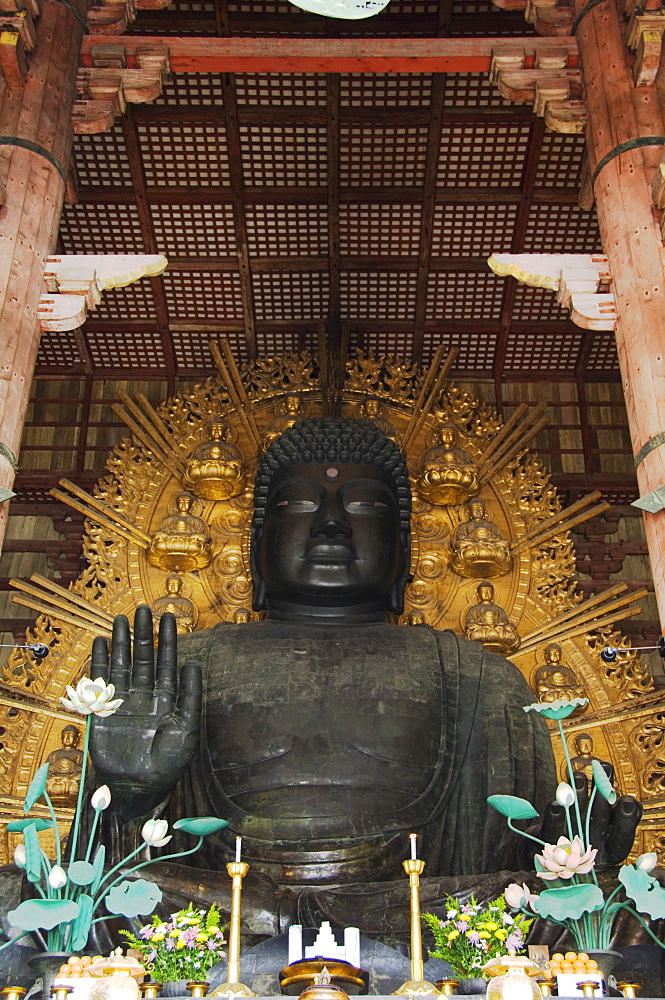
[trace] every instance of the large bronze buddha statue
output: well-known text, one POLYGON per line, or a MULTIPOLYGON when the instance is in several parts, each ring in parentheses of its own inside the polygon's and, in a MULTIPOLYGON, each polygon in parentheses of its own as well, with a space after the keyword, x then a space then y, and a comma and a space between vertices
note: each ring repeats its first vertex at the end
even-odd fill
POLYGON ((248 922, 258 934, 278 925, 287 897, 297 909, 319 891, 331 916, 330 892, 356 892, 359 885, 401 879, 409 832, 417 831, 428 875, 467 875, 515 866, 514 844, 501 816, 486 805, 488 794, 519 794, 542 809, 556 784, 550 740, 543 720, 521 710, 533 697, 519 671, 506 659, 448 631, 392 626, 387 616, 401 613, 409 566, 410 488, 403 454, 368 420, 317 418, 297 422, 268 447, 257 472, 251 550, 255 610, 266 610, 265 620, 217 626, 176 639, 174 618, 163 615, 155 668, 149 608, 136 610, 133 664, 127 618, 115 620, 110 663, 105 639, 94 641, 92 676, 109 672, 124 705, 110 718, 94 719, 90 748, 98 782, 112 787, 110 843, 149 815, 218 815, 229 820, 228 829, 208 838, 191 877, 164 864, 159 881, 200 899, 205 889, 218 901, 228 880, 223 872, 236 834, 243 836, 243 859, 251 864, 244 897, 248 922))

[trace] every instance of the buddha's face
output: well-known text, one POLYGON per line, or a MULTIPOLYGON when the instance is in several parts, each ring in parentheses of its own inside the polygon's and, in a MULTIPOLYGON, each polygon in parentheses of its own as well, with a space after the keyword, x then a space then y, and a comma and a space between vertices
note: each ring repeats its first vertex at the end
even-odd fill
POLYGON ((593 749, 593 742, 590 737, 584 736, 580 736, 577 740, 577 751, 580 756, 591 756, 593 749))
POLYGON ((553 665, 561 663, 562 657, 562 650, 558 645, 554 644, 545 648, 545 657, 547 662, 553 665))
POLYGON ((480 602, 492 602, 494 595, 494 589, 492 585, 488 583, 485 583, 478 586, 477 591, 477 595, 480 602))
POLYGON ((298 415, 300 408, 300 402, 298 396, 287 396, 285 405, 286 413, 293 415, 298 415))
POLYGON ((181 513, 188 513, 190 510, 192 502, 192 498, 187 494, 181 494, 177 496, 176 504, 177 510, 181 513))
POLYGON ((253 540, 253 572, 261 577, 269 609, 272 600, 310 607, 355 608, 372 604, 388 606, 390 593, 403 576, 408 555, 408 534, 401 533, 398 503, 390 474, 381 467, 362 463, 312 462, 281 468, 272 476, 263 526, 256 530, 253 540))
POLYGON ((61 742, 63 747, 68 748, 72 748, 77 746, 79 739, 78 731, 66 728, 61 731, 61 742))
POLYGON ((454 444, 455 438, 455 433, 452 427, 447 426, 441 429, 439 437, 440 442, 443 447, 450 448, 454 444))
POLYGON ((365 412, 367 417, 377 417, 380 412, 380 406, 378 400, 367 400, 365 404, 365 412))
POLYGON ((213 440, 224 440, 226 433, 226 423, 219 421, 221 422, 215 422, 211 424, 211 436, 213 440))
POLYGON ((480 501, 469 502, 468 509, 471 520, 480 520, 485 519, 486 511, 484 503, 480 501))
POLYGON ((182 581, 177 577, 169 577, 166 581, 166 594, 172 596, 180 594, 182 586, 182 581))

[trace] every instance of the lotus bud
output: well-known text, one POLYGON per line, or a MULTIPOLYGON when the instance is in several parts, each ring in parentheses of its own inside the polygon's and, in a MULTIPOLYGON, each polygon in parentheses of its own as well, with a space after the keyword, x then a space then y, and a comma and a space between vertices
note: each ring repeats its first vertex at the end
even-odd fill
POLYGON ((635 863, 636 868, 649 872, 650 870, 656 866, 658 860, 656 852, 647 852, 638 857, 635 863))
POLYGON ((48 875, 48 882, 52 889, 60 889, 67 883, 67 876, 62 867, 58 865, 54 865, 48 875))
POLYGON ((557 787, 556 792, 556 800, 558 804, 564 807, 569 808, 575 803, 575 793, 572 787, 568 783, 561 781, 557 787))
POLYGON ((141 831, 141 835, 143 839, 148 845, 156 847, 162 846, 170 841, 172 835, 166 836, 169 823, 165 820, 150 819, 144 824, 141 831))
POLYGON ((91 797, 91 804, 93 808, 98 811, 105 810, 109 805, 111 801, 111 793, 109 788, 106 784, 96 789, 96 790, 91 797))
POLYGON ((516 883, 512 883, 505 889, 504 894, 507 905, 512 909, 518 909, 524 905, 528 898, 528 893, 525 894, 524 887, 516 883))
POLYGON ((19 868, 24 868, 26 863, 26 853, 24 844, 20 843, 14 848, 14 862, 19 868))

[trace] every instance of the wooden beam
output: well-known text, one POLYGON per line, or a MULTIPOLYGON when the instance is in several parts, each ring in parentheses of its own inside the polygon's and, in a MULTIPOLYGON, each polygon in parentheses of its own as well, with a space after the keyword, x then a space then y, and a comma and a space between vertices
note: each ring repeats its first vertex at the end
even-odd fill
MULTIPOLYGON (((230 37, 226 38, 200 37, 152 36, 150 40, 151 53, 162 48, 168 52, 172 71, 178 73, 290 73, 294 72, 377 73, 400 72, 424 73, 437 72, 452 73, 489 72, 493 50, 506 44, 506 38, 356 38, 336 39, 230 37)), ((137 52, 144 48, 147 40, 141 36, 102 36, 88 35, 82 40, 81 57, 83 66, 92 66, 92 48, 97 45, 119 45, 125 48, 128 68, 134 66, 137 52)), ((570 68, 577 66, 577 41, 573 38, 543 38, 529 37, 515 40, 526 52, 527 62, 542 51, 551 54, 554 49, 565 55, 570 68)))

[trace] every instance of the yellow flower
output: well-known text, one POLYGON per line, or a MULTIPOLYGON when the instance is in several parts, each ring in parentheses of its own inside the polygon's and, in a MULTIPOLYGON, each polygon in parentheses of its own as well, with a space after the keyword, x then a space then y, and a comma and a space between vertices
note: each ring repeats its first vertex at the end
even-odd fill
POLYGON ((207 941, 209 936, 207 933, 203 932, 199 932, 196 936, 195 940, 198 942, 203 942, 207 941))
POLYGON ((470 916, 465 914, 460 914, 459 919, 464 922, 470 922, 470 916))
POLYGON ((171 938, 175 938, 179 937, 182 933, 182 931, 181 930, 176 928, 171 931, 169 935, 171 938))
POLYGON ((151 939, 151 941, 157 942, 161 941, 165 939, 165 935, 163 934, 154 934, 151 939))
POLYGON ((504 929, 499 929, 494 932, 494 936, 501 941, 505 940, 507 936, 507 931, 504 929))
POLYGON ((485 924, 486 929, 490 930, 491 931, 495 931, 498 929, 499 925, 493 922, 489 922, 485 924))
POLYGON ((200 923, 200 918, 196 917, 190 917, 185 920, 184 923, 191 926, 191 925, 195 925, 200 923))
POLYGON ((186 947, 186 942, 182 939, 181 939, 176 942, 176 950, 178 950, 182 949, 186 947))
POLYGON ((482 939, 489 939, 491 936, 489 932, 483 930, 479 932, 479 937, 482 939))
POLYGON ((449 942, 455 939, 461 933, 456 929, 449 931, 447 938, 449 942))

